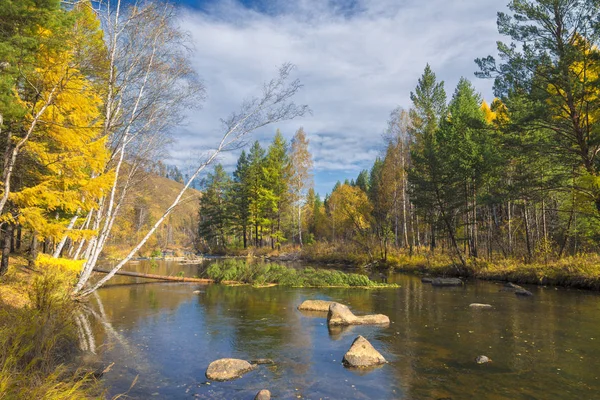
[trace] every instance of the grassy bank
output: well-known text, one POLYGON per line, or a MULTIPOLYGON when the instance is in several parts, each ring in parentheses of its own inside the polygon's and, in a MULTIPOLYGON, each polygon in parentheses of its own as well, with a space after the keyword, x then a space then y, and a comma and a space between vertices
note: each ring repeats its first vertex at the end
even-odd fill
POLYGON ((102 398, 96 380, 91 375, 71 363, 77 354, 77 330, 73 316, 76 312, 76 304, 69 298, 69 287, 74 277, 74 273, 57 266, 53 268, 41 268, 35 271, 27 269, 25 258, 16 257, 11 260, 9 273, 0 279, 0 399, 49 399, 56 400, 102 398))
MULTIPOLYGON (((500 258, 492 261, 479 259, 468 260, 466 269, 455 259, 447 254, 439 254, 432 255, 425 248, 411 256, 405 252, 394 250, 389 253, 387 262, 374 263, 382 268, 389 268, 402 272, 457 277, 465 277, 489 280, 509 281, 517 283, 559 286, 596 290, 600 290, 600 256, 593 254, 558 259, 538 260, 527 264, 524 260, 500 258)), ((356 254, 356 249, 343 246, 336 246, 317 244, 312 246, 305 246, 300 254, 300 258, 314 262, 328 263, 333 262, 359 266, 369 265, 368 256, 356 254)))
POLYGON ((275 263, 253 263, 238 259, 230 259, 211 264, 206 271, 206 276, 219 282, 224 281, 236 281, 259 286, 262 285, 275 284, 288 287, 350 287, 373 288, 398 287, 397 285, 380 283, 371 281, 368 276, 354 273, 346 273, 341 271, 309 268, 298 269, 275 263))

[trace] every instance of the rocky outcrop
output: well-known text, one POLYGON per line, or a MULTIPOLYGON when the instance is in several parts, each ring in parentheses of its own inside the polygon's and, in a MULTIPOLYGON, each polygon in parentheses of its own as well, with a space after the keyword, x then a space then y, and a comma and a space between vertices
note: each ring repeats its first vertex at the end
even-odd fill
POLYGON ((212 362, 208 367, 206 373, 206 377, 211 380, 222 381, 226 381, 238 378, 257 367, 244 360, 229 358, 224 358, 212 362))
POLYGON ((432 286, 442 287, 463 286, 463 283, 464 284, 462 280, 457 278, 436 278, 431 281, 432 286))
POLYGON ((309 311, 328 312, 330 305, 334 303, 333 301, 317 300, 306 300, 298 306, 298 310, 309 311))
POLYGON ((264 390, 260 390, 255 397, 254 400, 270 400, 271 398, 271 394, 269 390, 263 389, 264 390))
POLYGON ((477 303, 473 303, 468 306, 475 309, 491 309, 492 307, 492 305, 488 304, 477 303))
POLYGON ((371 345, 369 341, 362 336, 359 335, 354 341, 348 351, 344 356, 343 360, 343 364, 347 367, 362 368, 374 366, 386 363, 387 362, 383 356, 371 345))
POLYGON ((492 360, 488 358, 488 357, 484 355, 479 355, 475 360, 477 364, 485 364, 491 362, 492 360))
POLYGON ((329 307, 327 319, 329 325, 386 325, 391 322, 387 316, 380 314, 360 316, 354 315, 346 305, 334 302, 329 307))

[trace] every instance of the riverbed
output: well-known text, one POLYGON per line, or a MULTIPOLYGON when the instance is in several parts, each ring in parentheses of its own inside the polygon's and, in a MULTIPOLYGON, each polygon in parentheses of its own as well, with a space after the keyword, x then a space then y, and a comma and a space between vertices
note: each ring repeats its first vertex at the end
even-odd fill
MULTIPOLYGON (((105 321, 93 321, 93 344, 88 344, 106 364, 115 363, 103 378, 108 390, 107 398, 123 393, 134 399, 252 399, 259 390, 268 388, 276 399, 585 399, 600 398, 600 296, 596 292, 529 286, 533 297, 520 297, 502 290, 502 283, 470 281, 463 287, 439 288, 423 283, 415 276, 398 274, 389 276, 389 282, 400 284, 399 289, 303 289, 164 283, 131 283, 137 280, 121 277, 111 285, 98 291, 98 296, 89 303, 105 321), (364 326, 330 329, 323 314, 299 312, 296 307, 305 299, 327 299, 347 304, 356 314, 379 313, 390 316, 390 327, 364 326), (227 382, 208 382, 204 374, 210 361, 226 357, 246 359, 271 358, 275 365, 263 365, 239 379, 227 382), (358 334, 365 337, 390 363, 371 370, 351 370, 342 365, 342 357, 358 334), (480 365, 474 361, 478 355, 487 355, 493 362, 480 365), (472 309, 470 303, 491 303, 492 309, 472 309)), ((195 276, 204 267, 161 262, 128 264, 127 269, 160 274, 195 276)))

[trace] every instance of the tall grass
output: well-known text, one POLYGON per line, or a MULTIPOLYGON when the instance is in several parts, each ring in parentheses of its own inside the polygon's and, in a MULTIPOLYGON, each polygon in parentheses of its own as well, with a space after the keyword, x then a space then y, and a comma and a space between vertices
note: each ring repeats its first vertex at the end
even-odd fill
POLYGON ((74 278, 73 272, 62 268, 44 268, 30 279, 28 293, 22 294, 29 297, 25 307, 15 307, 0 301, 0 399, 33 399, 66 400, 85 399, 100 395, 97 383, 91 374, 76 369, 69 364, 77 353, 77 331, 73 316, 76 311, 76 304, 69 298, 69 289, 74 278))
POLYGON ((243 260, 235 259, 212 263, 206 270, 206 275, 217 282, 234 281, 257 285, 274 284, 290 287, 398 287, 393 284, 385 284, 371 281, 368 276, 354 273, 346 273, 342 271, 310 268, 297 269, 276 263, 249 263, 243 260))

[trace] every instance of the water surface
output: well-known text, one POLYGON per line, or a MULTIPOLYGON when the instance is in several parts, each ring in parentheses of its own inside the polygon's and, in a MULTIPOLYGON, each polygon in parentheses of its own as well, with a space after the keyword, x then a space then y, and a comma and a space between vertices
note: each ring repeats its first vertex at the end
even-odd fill
MULTIPOLYGON (((592 292, 536 287, 528 287, 534 294, 534 298, 520 298, 509 292, 500 292, 501 285, 487 282, 470 282, 463 288, 435 288, 412 276, 394 274, 389 280, 400 285, 399 289, 372 290, 358 289, 308 289, 235 287, 171 283, 152 283, 125 285, 132 278, 120 278, 119 284, 99 290, 98 301, 90 302, 107 320, 94 328, 96 350, 105 362, 116 363, 104 377, 110 396, 126 392, 137 375, 137 382, 128 393, 130 398, 191 399, 252 399, 260 389, 269 389, 275 398, 334 399, 587 399, 600 398, 600 295, 592 292), (339 301, 350 306, 356 314, 383 313, 392 319, 389 327, 354 327, 330 330, 323 315, 299 312, 296 308, 303 300, 316 298, 339 301), (228 382, 208 382, 204 374, 210 361, 226 357, 246 359, 271 358, 277 363, 273 366, 261 366, 240 379, 228 382), (390 363, 376 369, 361 371, 344 368, 340 361, 357 335, 364 335, 390 363), (468 305, 475 302, 493 304, 493 310, 473 310, 468 305), (473 359, 484 354, 494 362, 479 366, 473 359)), ((179 268, 189 277, 198 274, 198 267, 161 263, 152 267, 146 263, 128 266, 149 272, 175 274, 179 268)))

